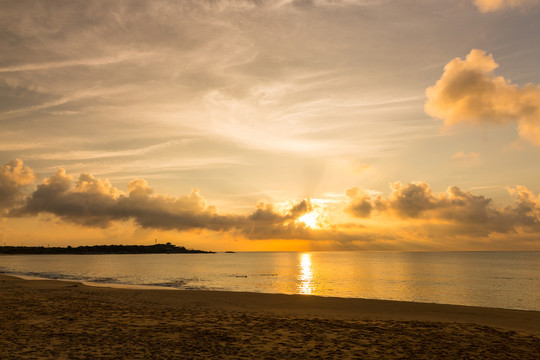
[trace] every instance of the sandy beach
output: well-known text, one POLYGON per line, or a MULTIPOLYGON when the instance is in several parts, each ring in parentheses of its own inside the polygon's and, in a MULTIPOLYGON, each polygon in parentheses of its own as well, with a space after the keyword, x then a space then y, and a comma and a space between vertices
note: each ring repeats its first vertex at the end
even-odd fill
POLYGON ((87 286, 80 283, 46 280, 25 280, 0 274, 0 358, 7 359, 342 359, 540 359, 540 312, 373 300, 332 298, 308 296, 201 291, 180 291, 121 289, 87 286))

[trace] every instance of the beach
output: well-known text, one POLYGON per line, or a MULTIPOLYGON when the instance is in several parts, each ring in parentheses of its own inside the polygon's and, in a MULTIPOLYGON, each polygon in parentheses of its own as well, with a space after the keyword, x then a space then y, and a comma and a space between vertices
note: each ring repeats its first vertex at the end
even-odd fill
POLYGON ((430 359, 470 358, 481 359, 540 359, 540 312, 449 305, 292 295, 208 291, 128 289, 88 286, 81 283, 51 280, 27 280, 0 274, 0 358, 5 359, 312 359, 397 359, 401 358, 430 359))

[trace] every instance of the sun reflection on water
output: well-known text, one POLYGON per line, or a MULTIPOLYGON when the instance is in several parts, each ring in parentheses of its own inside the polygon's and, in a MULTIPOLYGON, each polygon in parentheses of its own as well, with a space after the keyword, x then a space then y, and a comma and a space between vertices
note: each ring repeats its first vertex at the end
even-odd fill
POLYGON ((311 258, 311 254, 301 254, 300 258, 298 280, 299 280, 298 291, 299 294, 311 294, 313 290, 313 278, 311 258))

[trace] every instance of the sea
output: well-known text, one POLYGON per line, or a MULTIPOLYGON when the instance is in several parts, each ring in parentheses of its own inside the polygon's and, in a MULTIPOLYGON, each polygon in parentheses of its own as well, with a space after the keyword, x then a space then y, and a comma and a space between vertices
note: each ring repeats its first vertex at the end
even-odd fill
POLYGON ((268 293, 315 295, 329 297, 362 298, 463 305, 540 311, 540 252, 350 252, 251 252, 200 254, 153 254, 77 255, 0 255, 0 273, 36 278, 59 279, 111 286, 146 287, 268 293))

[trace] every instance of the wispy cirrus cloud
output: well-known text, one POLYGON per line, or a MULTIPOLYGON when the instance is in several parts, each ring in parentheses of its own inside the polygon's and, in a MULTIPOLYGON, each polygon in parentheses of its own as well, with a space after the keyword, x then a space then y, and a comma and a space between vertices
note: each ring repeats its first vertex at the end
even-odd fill
POLYGON ((469 160, 478 159, 480 156, 480 154, 476 152, 472 152, 466 153, 462 151, 454 154, 453 154, 451 158, 454 160, 469 160))
POLYGON ((133 88, 129 86, 122 86, 115 88, 102 88, 96 87, 73 92, 69 94, 52 94, 56 99, 16 109, 8 110, 0 113, 0 120, 9 119, 30 113, 52 108, 78 101, 89 99, 102 97, 106 98, 123 93, 133 88))
POLYGON ((486 13, 500 11, 505 9, 512 8, 525 9, 540 2, 537 0, 474 0, 474 3, 481 13, 486 13))
POLYGON ((111 158, 135 156, 140 156, 157 150, 161 150, 181 143, 178 141, 172 140, 162 143, 140 148, 124 150, 108 151, 68 151, 53 153, 48 153, 34 154, 27 157, 29 159, 52 160, 57 160, 61 161, 70 160, 83 160, 98 159, 111 158))
POLYGON ((18 64, 17 65, 0 67, 0 73, 6 73, 27 71, 50 70, 78 66, 94 66, 107 65, 147 58, 153 54, 150 52, 124 52, 124 53, 101 57, 96 58, 76 59, 63 60, 50 62, 40 63, 18 64))
MULTIPOLYGON (((58 122, 71 122, 76 117, 82 119, 91 113, 93 119, 109 118, 108 125, 118 130, 127 116, 133 127, 145 121, 153 121, 157 130, 162 125, 193 129, 199 133, 229 140, 240 146, 274 152, 333 156, 351 151, 378 152, 402 142, 405 136, 418 135, 421 131, 400 131, 401 127, 381 127, 369 119, 375 110, 390 112, 412 111, 414 102, 419 100, 406 94, 396 102, 394 94, 374 94, 367 86, 356 86, 367 77, 355 71, 356 52, 343 57, 303 38, 318 39, 342 49, 349 49, 346 41, 338 40, 343 31, 335 27, 340 19, 318 17, 317 13, 331 7, 340 14, 379 6, 379 1, 219 1, 130 3, 124 1, 90 6, 80 1, 58 9, 54 4, 36 6, 12 4, 2 19, 10 35, 25 41, 24 53, 7 47, 10 57, 2 69, 8 88, 2 119, 11 119, 46 110, 58 122), (55 13, 48 24, 40 21, 42 12, 55 13), (374 130, 358 142, 358 128, 374 130), (330 26, 316 25, 308 20, 314 16, 330 26), (376 139, 387 142, 380 146, 363 145, 376 139), (27 63, 37 53, 44 62, 27 63), (107 93, 105 89, 123 89, 121 94, 107 93), (24 11, 24 24, 14 21, 24 11), (391 129, 392 135, 386 138, 385 129, 391 129), (313 11, 298 11, 309 6, 313 11), (241 21, 233 20, 242 12, 241 21), (95 95, 87 89, 96 89, 95 95)), ((379 26, 375 18, 365 17, 368 28, 379 26)))
POLYGON ((379 3, 379 0, 216 0, 203 0, 197 2, 197 6, 203 7, 208 10, 219 11, 227 11, 257 8, 280 9, 289 7, 296 8, 323 7, 356 6, 371 6, 379 3))

